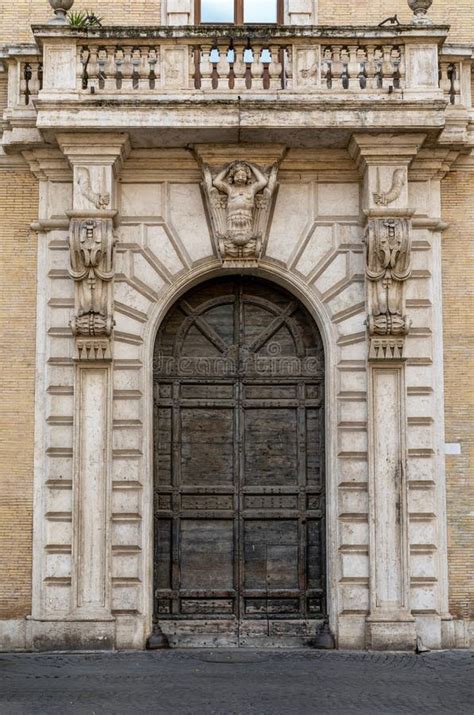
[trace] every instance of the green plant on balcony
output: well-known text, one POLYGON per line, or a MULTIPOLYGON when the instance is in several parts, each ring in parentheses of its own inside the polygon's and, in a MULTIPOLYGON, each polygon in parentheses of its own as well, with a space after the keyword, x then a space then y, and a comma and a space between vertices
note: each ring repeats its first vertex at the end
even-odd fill
POLYGON ((102 26, 102 18, 97 17, 94 12, 87 10, 82 11, 72 11, 67 14, 69 25, 74 29, 83 30, 91 28, 97 28, 102 26))

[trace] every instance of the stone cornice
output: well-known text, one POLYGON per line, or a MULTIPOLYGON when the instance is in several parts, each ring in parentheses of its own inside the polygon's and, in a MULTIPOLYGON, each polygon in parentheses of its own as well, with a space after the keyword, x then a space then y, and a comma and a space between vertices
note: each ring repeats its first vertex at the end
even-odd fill
POLYGON ((38 148, 21 152, 22 156, 29 166, 30 170, 37 179, 66 182, 72 181, 72 171, 66 159, 58 149, 48 148, 38 148))
POLYGON ((449 25, 417 25, 379 26, 370 25, 326 26, 297 26, 293 25, 261 26, 210 25, 194 26, 109 26, 81 31, 75 30, 67 26, 32 25, 33 34, 40 44, 43 39, 57 38, 110 40, 127 39, 139 40, 160 39, 187 39, 216 38, 267 39, 276 40, 280 39, 317 38, 332 40, 383 40, 387 39, 436 40, 439 45, 443 44, 449 32, 449 25))

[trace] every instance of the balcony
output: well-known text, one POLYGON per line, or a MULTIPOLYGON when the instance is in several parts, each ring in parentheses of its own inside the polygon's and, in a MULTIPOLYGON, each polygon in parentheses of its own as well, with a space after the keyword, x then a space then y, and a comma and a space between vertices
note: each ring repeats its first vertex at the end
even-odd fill
POLYGON ((4 117, 4 146, 12 148, 39 133, 48 140, 55 132, 82 130, 127 130, 135 146, 182 145, 198 141, 274 141, 296 146, 345 146, 353 131, 421 131, 434 139, 443 133, 454 141, 450 120, 457 138, 467 137, 472 104, 470 79, 472 57, 443 49, 448 27, 431 26, 345 27, 160 27, 154 28, 112 27, 80 32, 63 27, 35 26, 34 33, 38 49, 9 54, 9 105, 4 117))

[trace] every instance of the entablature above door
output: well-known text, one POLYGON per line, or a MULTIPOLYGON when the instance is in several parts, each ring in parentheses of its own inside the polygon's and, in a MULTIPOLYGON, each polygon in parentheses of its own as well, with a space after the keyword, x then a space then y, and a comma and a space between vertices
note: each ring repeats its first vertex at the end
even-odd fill
POLYGON ((434 143, 441 137, 443 143, 471 146, 469 127, 472 106, 470 78, 472 58, 442 49, 449 29, 444 26, 349 27, 277 26, 245 27, 208 25, 179 27, 107 27, 81 32, 66 27, 35 26, 33 30, 38 49, 28 46, 28 54, 10 49, 5 56, 9 77, 9 101, 4 116, 3 147, 11 152, 42 141, 53 142, 56 132, 81 131, 128 131, 134 147, 180 146, 206 142, 277 142, 288 146, 347 147, 352 132, 421 131, 434 143))

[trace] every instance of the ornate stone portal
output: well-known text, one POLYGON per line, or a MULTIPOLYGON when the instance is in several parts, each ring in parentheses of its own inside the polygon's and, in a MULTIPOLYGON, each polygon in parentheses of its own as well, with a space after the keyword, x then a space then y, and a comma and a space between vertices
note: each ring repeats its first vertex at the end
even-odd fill
MULTIPOLYGON (((201 32, 151 28, 126 41, 107 28, 106 51, 101 38, 87 37, 89 64, 83 68, 83 39, 74 32, 46 29, 36 34, 45 58, 42 90, 24 83, 10 109, 3 143, 10 153, 24 145, 23 155, 40 180, 37 384, 36 495, 33 615, 28 623, 33 647, 143 647, 152 629, 153 485, 154 472, 152 415, 155 402, 177 398, 177 387, 152 383, 153 339, 172 305, 205 279, 234 273, 274 281, 304 303, 321 330, 327 360, 325 445, 318 452, 326 457, 328 602, 329 623, 340 648, 413 648, 417 634, 432 648, 450 644, 446 563, 442 406, 436 386, 442 384, 439 176, 453 158, 462 127, 460 111, 442 130, 448 146, 432 148, 439 134, 443 90, 438 87, 438 48, 447 34, 441 29, 355 32, 348 27, 321 34, 299 28, 289 43, 287 30, 271 46, 272 63, 263 62, 255 41, 253 63, 240 61, 249 41, 236 29, 236 62, 201 32), (264 93, 276 91, 281 100, 264 101, 264 93), (387 38, 380 50, 380 32, 387 38), (31 123, 25 135, 25 115, 31 123)), ((318 394, 301 386, 286 397, 292 410, 313 409, 318 394)), ((268 322, 269 343, 277 330, 279 355, 268 354, 265 359, 286 361, 285 320, 268 322)), ((185 326, 194 321, 197 356, 204 326, 182 300, 185 326)), ((226 341, 211 323, 211 351, 219 360, 226 341)), ((305 423, 292 422, 301 453, 304 445, 305 423)), ((11 66, 12 89, 23 68, 21 55, 11 66)), ((304 459, 317 467, 312 436, 304 459)), ((271 458, 275 440, 271 436, 260 450, 271 458)), ((259 301, 242 306, 259 320, 259 301)), ((265 382, 256 386, 257 399, 265 399, 265 382)), ((201 403, 212 401, 206 384, 201 403)), ((192 395, 180 394, 185 410, 192 395)))

